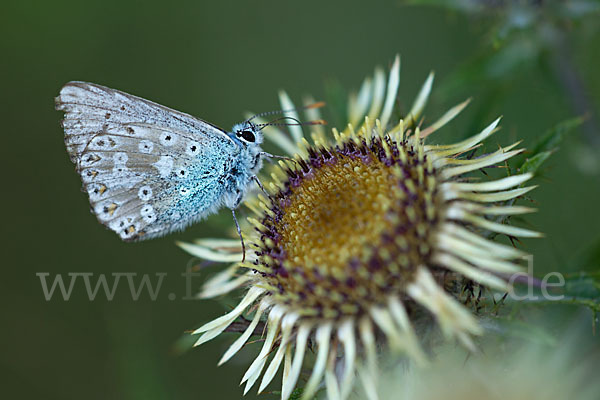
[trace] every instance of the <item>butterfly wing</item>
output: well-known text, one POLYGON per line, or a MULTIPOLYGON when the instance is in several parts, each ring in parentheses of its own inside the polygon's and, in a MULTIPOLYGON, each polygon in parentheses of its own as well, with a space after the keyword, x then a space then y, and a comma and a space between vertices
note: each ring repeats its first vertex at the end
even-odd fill
POLYGON ((93 84, 81 82, 70 82, 62 88, 56 100, 56 109, 66 112, 63 122, 67 150, 81 177, 94 212, 100 222, 114 231, 124 240, 139 240, 159 236, 184 227, 221 207, 223 201, 224 181, 238 150, 236 144, 226 133, 210 124, 188 115, 126 93, 93 84))

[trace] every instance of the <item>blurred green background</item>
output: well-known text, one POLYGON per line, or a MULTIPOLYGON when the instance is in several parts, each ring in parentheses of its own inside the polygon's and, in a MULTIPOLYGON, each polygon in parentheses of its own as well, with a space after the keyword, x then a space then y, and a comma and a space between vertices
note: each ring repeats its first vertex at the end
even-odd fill
MULTIPOLYGON (((54 98, 63 84, 71 80, 84 80, 123 90, 192 114, 226 128, 243 119, 244 112, 278 109, 277 90, 284 88, 296 101, 309 92, 319 99, 326 98, 324 87, 335 81, 342 87, 355 90, 376 65, 388 66, 397 52, 402 55, 401 104, 407 108, 430 70, 436 70, 436 81, 426 116, 430 122, 459 101, 472 96, 472 105, 434 140, 457 140, 482 128, 501 114, 503 130, 492 139, 491 146, 521 139, 530 147, 541 134, 562 120, 587 111, 589 120, 595 123, 600 112, 600 35, 597 11, 574 20, 546 19, 559 28, 559 45, 536 42, 546 34, 541 23, 515 19, 516 30, 502 37, 501 17, 432 6, 408 5, 393 1, 185 1, 3 1, 0 17, 0 67, 2 71, 2 209, 6 216, 2 223, 3 274, 0 283, 2 315, 0 370, 3 398, 88 399, 157 399, 240 398, 242 391, 237 385, 252 355, 248 353, 217 369, 215 364, 233 339, 230 333, 203 347, 182 353, 175 346, 185 331, 224 312, 225 306, 213 301, 184 301, 185 283, 180 276, 192 259, 175 246, 173 241, 228 235, 232 226, 230 214, 225 211, 177 235, 138 244, 123 244, 116 235, 97 223, 64 147, 59 112, 54 111, 54 98), (102 297, 90 302, 81 283, 76 285, 70 300, 44 298, 37 272, 61 273, 76 272, 106 273, 129 272, 144 274, 167 273, 156 302, 144 295, 135 302, 124 284, 111 302, 102 297), (582 107, 563 72, 573 72, 585 94, 582 107), (491 39, 490 28, 499 29, 500 34, 491 39)), ((535 229, 546 232, 547 238, 522 243, 535 257, 536 274, 580 268, 576 255, 598 242, 600 188, 599 133, 590 123, 572 133, 545 165, 540 188, 531 194, 540 212, 527 219, 535 229)))

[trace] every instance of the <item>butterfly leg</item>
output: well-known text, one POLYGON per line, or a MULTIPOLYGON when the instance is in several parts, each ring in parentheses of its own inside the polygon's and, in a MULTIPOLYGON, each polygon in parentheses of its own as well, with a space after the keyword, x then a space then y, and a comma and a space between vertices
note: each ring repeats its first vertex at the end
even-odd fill
POLYGON ((257 184, 264 194, 268 197, 270 197, 269 193, 267 192, 265 188, 260 181, 256 175, 255 174, 252 178, 257 184))
POLYGON ((231 210, 236 227, 241 243, 243 256, 242 261, 243 263, 245 260, 245 244, 242 236, 241 229, 237 220, 234 207, 231 210))
POLYGON ((271 161, 270 159, 274 158, 275 159, 281 159, 289 161, 296 163, 296 160, 293 158, 285 156, 283 156, 275 155, 264 151, 259 153, 261 157, 266 157, 271 161))

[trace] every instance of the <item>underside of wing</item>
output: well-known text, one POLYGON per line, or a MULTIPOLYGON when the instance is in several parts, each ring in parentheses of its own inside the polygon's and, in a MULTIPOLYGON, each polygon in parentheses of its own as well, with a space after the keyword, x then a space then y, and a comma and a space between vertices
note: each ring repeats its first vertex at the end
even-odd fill
POLYGON ((81 177, 93 210, 100 222, 114 231, 124 240, 139 240, 159 236, 184 227, 219 208, 222 202, 223 180, 237 146, 224 132, 205 122, 188 115, 122 92, 89 83, 71 82, 64 86, 56 100, 56 108, 65 112, 64 123, 66 148, 81 177))

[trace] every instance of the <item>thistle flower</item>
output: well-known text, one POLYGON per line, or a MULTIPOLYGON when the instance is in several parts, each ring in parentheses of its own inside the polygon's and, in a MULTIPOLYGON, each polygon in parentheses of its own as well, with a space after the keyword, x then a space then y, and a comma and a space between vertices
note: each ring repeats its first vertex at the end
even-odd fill
MULTIPOLYGON (((262 392, 283 364, 282 400, 289 398, 298 381, 309 341, 316 344, 316 359, 302 397, 311 399, 323 379, 329 399, 348 398, 357 374, 369 398, 377 398, 376 383, 378 337, 385 338, 391 350, 400 351, 421 366, 428 361, 410 320, 415 307, 425 308, 435 317, 443 333, 474 349, 472 336, 483 333, 475 317, 443 288, 443 275, 451 271, 488 287, 505 290, 507 283, 501 276, 521 270, 514 260, 524 255, 519 250, 485 239, 479 231, 486 230, 513 236, 534 237, 540 234, 488 219, 530 212, 526 207, 498 204, 525 194, 534 187, 521 187, 532 175, 524 174, 480 183, 467 176, 471 172, 498 164, 523 151, 515 144, 472 159, 464 156, 497 130, 499 118, 470 139, 449 145, 425 144, 427 138, 455 117, 469 101, 456 105, 434 123, 422 129, 417 125, 432 87, 433 73, 428 76, 407 116, 399 120, 391 120, 399 85, 400 61, 396 58, 387 81, 379 68, 348 103, 349 124, 343 131, 333 130, 333 141, 318 126, 311 134, 312 144, 304 137, 301 127, 291 127, 293 142, 280 132, 266 132, 265 137, 274 141, 293 158, 271 168, 270 181, 262 179, 267 192, 246 202, 255 215, 247 219, 254 229, 243 232, 253 249, 246 262, 234 265, 205 284, 201 297, 214 297, 245 286, 246 294, 234 310, 198 328, 193 334, 201 334, 196 346, 216 337, 246 312, 251 323, 224 355, 219 364, 228 360, 246 343, 266 316, 265 338, 262 349, 241 380, 247 393, 262 376, 258 392, 262 392)), ((241 255, 217 250, 233 242, 208 240, 180 246, 199 257, 222 261, 240 260, 241 255)), ((288 96, 280 94, 283 109, 293 108, 288 96)), ((308 118, 318 118, 317 111, 310 108, 308 118)))

